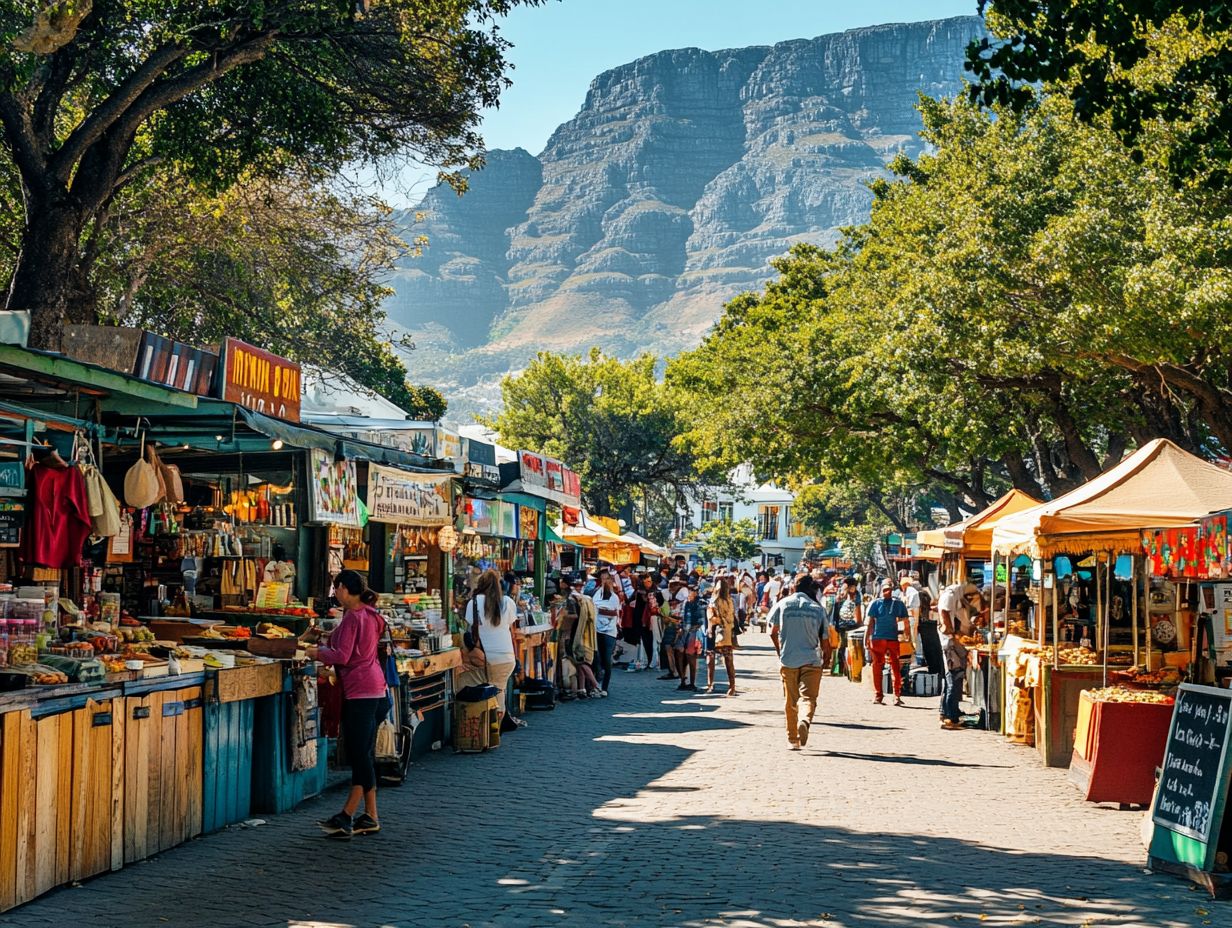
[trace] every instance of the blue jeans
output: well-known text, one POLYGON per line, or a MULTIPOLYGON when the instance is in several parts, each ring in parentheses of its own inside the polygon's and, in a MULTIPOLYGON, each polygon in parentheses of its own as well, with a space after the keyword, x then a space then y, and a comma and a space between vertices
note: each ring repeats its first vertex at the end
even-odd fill
POLYGON ((959 670, 955 671, 947 669, 942 680, 940 711, 941 718, 957 722, 960 720, 960 702, 963 685, 965 670, 959 670))
POLYGON ((594 665, 594 669, 602 690, 608 691, 612 674, 612 658, 616 643, 616 637, 598 633, 594 665))

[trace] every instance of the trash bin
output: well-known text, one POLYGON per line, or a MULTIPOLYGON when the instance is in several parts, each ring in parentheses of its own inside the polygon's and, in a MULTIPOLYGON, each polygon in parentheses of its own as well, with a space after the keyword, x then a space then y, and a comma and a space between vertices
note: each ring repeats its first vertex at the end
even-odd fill
POLYGON ((453 734, 455 752, 466 753, 477 753, 500 746, 500 714, 499 709, 501 693, 495 686, 486 685, 467 687, 458 692, 455 699, 453 734))

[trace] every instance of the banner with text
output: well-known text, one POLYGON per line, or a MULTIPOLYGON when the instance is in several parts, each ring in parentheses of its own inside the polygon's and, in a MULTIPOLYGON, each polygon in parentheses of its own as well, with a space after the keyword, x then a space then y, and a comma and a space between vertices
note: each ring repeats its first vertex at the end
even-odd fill
POLYGON ((411 526, 443 526, 452 522, 450 504, 450 475, 416 474, 373 464, 369 466, 367 503, 370 520, 411 526))

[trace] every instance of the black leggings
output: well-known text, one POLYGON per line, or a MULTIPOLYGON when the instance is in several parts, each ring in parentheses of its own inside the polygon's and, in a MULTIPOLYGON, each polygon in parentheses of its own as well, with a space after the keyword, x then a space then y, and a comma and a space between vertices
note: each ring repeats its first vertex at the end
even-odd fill
POLYGON ((377 698, 343 699, 340 722, 346 761, 351 770, 351 784, 367 791, 375 788, 377 784, 375 764, 375 742, 378 727, 388 714, 390 706, 388 697, 382 696, 377 698))

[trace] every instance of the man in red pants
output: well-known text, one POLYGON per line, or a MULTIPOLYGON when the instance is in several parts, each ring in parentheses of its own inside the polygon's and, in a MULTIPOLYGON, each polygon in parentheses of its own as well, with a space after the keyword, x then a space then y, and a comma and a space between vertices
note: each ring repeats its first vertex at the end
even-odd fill
POLYGON ((903 602, 893 597, 893 582, 887 578, 881 583, 880 598, 870 605, 867 612, 866 637, 872 656, 872 668, 875 690, 875 704, 882 704, 884 699, 883 686, 883 668, 888 660, 891 668, 896 706, 905 706, 901 696, 901 666, 899 654, 899 642, 900 624, 909 620, 909 615, 903 602))

